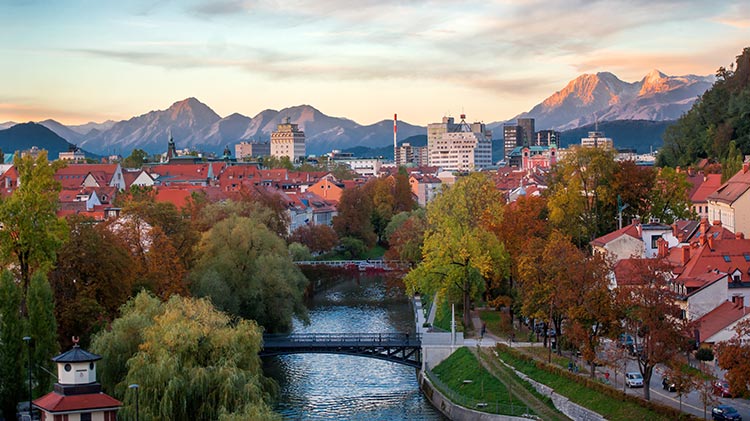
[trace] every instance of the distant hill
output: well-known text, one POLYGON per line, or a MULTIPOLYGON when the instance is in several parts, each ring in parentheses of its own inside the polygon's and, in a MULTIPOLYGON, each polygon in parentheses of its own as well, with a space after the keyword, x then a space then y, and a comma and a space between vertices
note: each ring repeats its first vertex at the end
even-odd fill
MULTIPOLYGON (((355 157, 383 157, 383 159, 392 160, 394 159, 394 153, 393 146, 386 146, 378 148, 373 148, 361 146, 345 149, 342 152, 352 153, 355 157)), ((405 143, 408 143, 413 146, 427 146, 427 135, 414 135, 396 143, 400 146, 405 143)))
MULTIPOLYGON (((9 154, 19 151, 29 149, 34 146, 48 151, 48 155, 50 159, 57 159, 59 153, 68 151, 72 144, 41 124, 30 122, 26 123, 17 124, 5 130, 0 130, 0 147, 4 153, 9 154)), ((97 158, 96 155, 83 151, 87 157, 97 158)))
MULTIPOLYGON (((616 149, 634 149, 639 153, 646 153, 661 148, 663 143, 662 136, 668 126, 675 124, 676 121, 622 120, 602 122, 598 124, 598 130, 604 132, 606 137, 612 138, 616 149)), ((572 144, 580 144, 581 138, 587 137, 588 131, 595 131, 595 124, 589 124, 582 127, 565 131, 561 133, 561 146, 566 147, 572 144)))

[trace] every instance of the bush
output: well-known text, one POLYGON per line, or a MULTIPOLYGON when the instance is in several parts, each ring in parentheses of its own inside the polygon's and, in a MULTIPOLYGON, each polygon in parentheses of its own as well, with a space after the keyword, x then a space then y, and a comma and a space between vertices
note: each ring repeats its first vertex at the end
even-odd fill
POLYGON ((710 348, 701 347, 703 348, 700 348, 695 352, 695 356, 697 360, 706 362, 711 361, 715 358, 714 353, 710 348))

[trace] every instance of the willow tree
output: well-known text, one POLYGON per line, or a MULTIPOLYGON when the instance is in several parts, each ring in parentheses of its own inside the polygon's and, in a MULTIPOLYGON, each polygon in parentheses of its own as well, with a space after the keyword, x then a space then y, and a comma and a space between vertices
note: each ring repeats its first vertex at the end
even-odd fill
POLYGON ((174 296, 165 304, 143 292, 123 308, 122 316, 113 323, 111 330, 97 335, 92 344, 92 350, 103 355, 99 368, 106 386, 113 381, 117 382, 111 393, 124 401, 122 416, 133 419, 137 400, 141 418, 152 420, 193 419, 223 419, 274 420, 280 417, 270 409, 271 394, 275 389, 274 383, 263 376, 260 358, 257 354, 261 347, 262 331, 255 322, 246 320, 234 321, 227 314, 217 311, 208 300, 174 296), (139 383, 139 397, 128 391, 127 384, 139 383))
POLYGON ((416 269, 407 274, 405 281, 410 290, 433 294, 437 292, 443 298, 459 297, 463 308, 463 324, 468 327, 471 322, 469 311, 472 298, 479 298, 489 287, 493 287, 505 277, 508 265, 508 256, 503 245, 492 232, 502 219, 503 199, 490 177, 483 173, 474 173, 459 180, 430 203, 427 208, 427 224, 422 251, 423 259, 416 269))
POLYGON ((48 271, 56 259, 56 253, 67 237, 67 224, 56 216, 58 196, 61 186, 54 178, 55 171, 65 165, 62 161, 47 162, 47 154, 43 151, 35 158, 30 155, 22 158, 16 155, 14 165, 19 175, 19 186, 10 197, 0 201, 0 263, 11 263, 17 277, 21 281, 22 293, 22 307, 25 315, 25 302, 31 277, 37 270, 48 271))
POLYGON ((204 234, 198 249, 198 259, 190 276, 193 295, 203 297, 209 297, 220 310, 248 319, 254 320, 271 332, 285 332, 292 328, 292 315, 307 320, 307 313, 302 299, 308 281, 292 261, 285 242, 261 223, 251 218, 232 216, 221 221, 204 234))

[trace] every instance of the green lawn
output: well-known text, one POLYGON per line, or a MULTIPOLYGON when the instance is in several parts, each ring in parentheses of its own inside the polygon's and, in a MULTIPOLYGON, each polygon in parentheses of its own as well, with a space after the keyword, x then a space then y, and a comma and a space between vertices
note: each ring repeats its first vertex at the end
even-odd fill
POLYGON ((533 379, 553 388, 558 393, 567 397, 572 401, 600 414, 609 420, 620 420, 624 421, 639 420, 671 420, 671 418, 648 409, 633 402, 608 396, 599 391, 589 388, 566 377, 554 374, 536 366, 534 362, 518 358, 503 347, 498 347, 497 351, 501 359, 533 379))
MULTIPOLYGON (((435 315, 434 326, 447 331, 451 331, 451 304, 443 300, 439 300, 438 304, 439 306, 435 315)), ((462 323, 463 313, 459 308, 459 306, 456 306, 455 318, 456 322, 456 329, 459 333, 465 331, 462 323)))
POLYGON ((510 408, 513 407, 516 414, 526 413, 530 411, 524 403, 513 396, 511 401, 511 395, 505 385, 481 366, 473 353, 468 348, 464 347, 459 349, 437 366, 432 369, 432 373, 437 376, 446 387, 460 395, 474 401, 488 403, 488 408, 500 408, 499 413, 511 414, 510 408))

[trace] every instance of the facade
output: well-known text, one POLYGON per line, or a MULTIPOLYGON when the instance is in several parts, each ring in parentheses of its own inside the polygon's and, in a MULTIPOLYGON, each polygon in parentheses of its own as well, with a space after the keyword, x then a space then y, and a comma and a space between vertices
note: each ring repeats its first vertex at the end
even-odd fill
POLYGON ((342 158, 340 159, 334 158, 335 162, 347 165, 356 173, 365 176, 375 176, 379 174, 383 163, 381 158, 342 158))
POLYGON ((271 156, 271 144, 268 142, 247 142, 243 141, 236 145, 235 146, 235 155, 237 160, 241 160, 245 158, 254 157, 271 156))
POLYGON ((100 360, 101 356, 90 353, 78 347, 77 342, 70 350, 51 359, 58 365, 57 381, 52 392, 33 401, 33 406, 41 410, 41 421, 117 421, 117 411, 123 403, 110 396, 101 392, 101 386, 96 379, 96 361, 100 360))
POLYGON ((441 190, 442 182, 438 177, 428 174, 412 173, 409 178, 409 181, 413 195, 416 196, 418 204, 424 207, 438 195, 441 190))
POLYGON ((559 131, 551 130, 542 130, 535 133, 534 141, 533 145, 541 146, 560 145, 560 140, 561 134, 559 131))
POLYGON ((437 142, 446 133, 457 130, 458 126, 455 122, 453 117, 443 117, 441 123, 432 123, 428 124, 427 129, 428 142, 427 146, 428 152, 428 161, 427 165, 434 166, 434 165, 431 161, 431 151, 435 150, 437 142))
POLYGON ((297 124, 290 123, 290 118, 286 117, 286 122, 278 125, 276 130, 271 134, 270 149, 270 155, 279 158, 286 156, 293 162, 298 162, 306 156, 305 141, 305 135, 303 131, 299 130, 297 124))
POLYGON ((405 166, 408 164, 414 163, 414 152, 413 148, 410 143, 404 143, 396 148, 395 147, 394 162, 397 166, 405 166))
POLYGON ((742 169, 714 192, 710 194, 706 197, 708 210, 708 218, 712 221, 720 221, 722 225, 731 231, 736 233, 740 232, 750 237, 750 164, 744 163, 742 169))
POLYGON ((485 124, 476 122, 471 124, 465 123, 465 115, 461 115, 461 123, 453 124, 453 118, 448 118, 449 122, 444 124, 446 131, 438 134, 430 145, 430 128, 434 124, 428 125, 428 150, 430 166, 436 166, 448 171, 471 171, 486 168, 492 166, 492 152, 491 131, 485 129, 485 124))
POLYGON ((504 143, 504 158, 507 162, 511 153, 515 148, 523 146, 523 132, 521 126, 517 125, 503 125, 504 143))
POLYGON ((531 118, 517 118, 517 126, 521 127, 522 135, 522 142, 521 146, 531 145, 535 137, 535 119, 531 118))
POLYGON ((581 147, 592 147, 597 148, 612 149, 614 148, 613 139, 605 137, 604 132, 596 131, 588 132, 588 137, 581 139, 581 147))
POLYGON ((75 162, 85 162, 85 156, 81 150, 75 146, 70 145, 68 152, 60 152, 58 155, 58 159, 62 161, 75 162))

